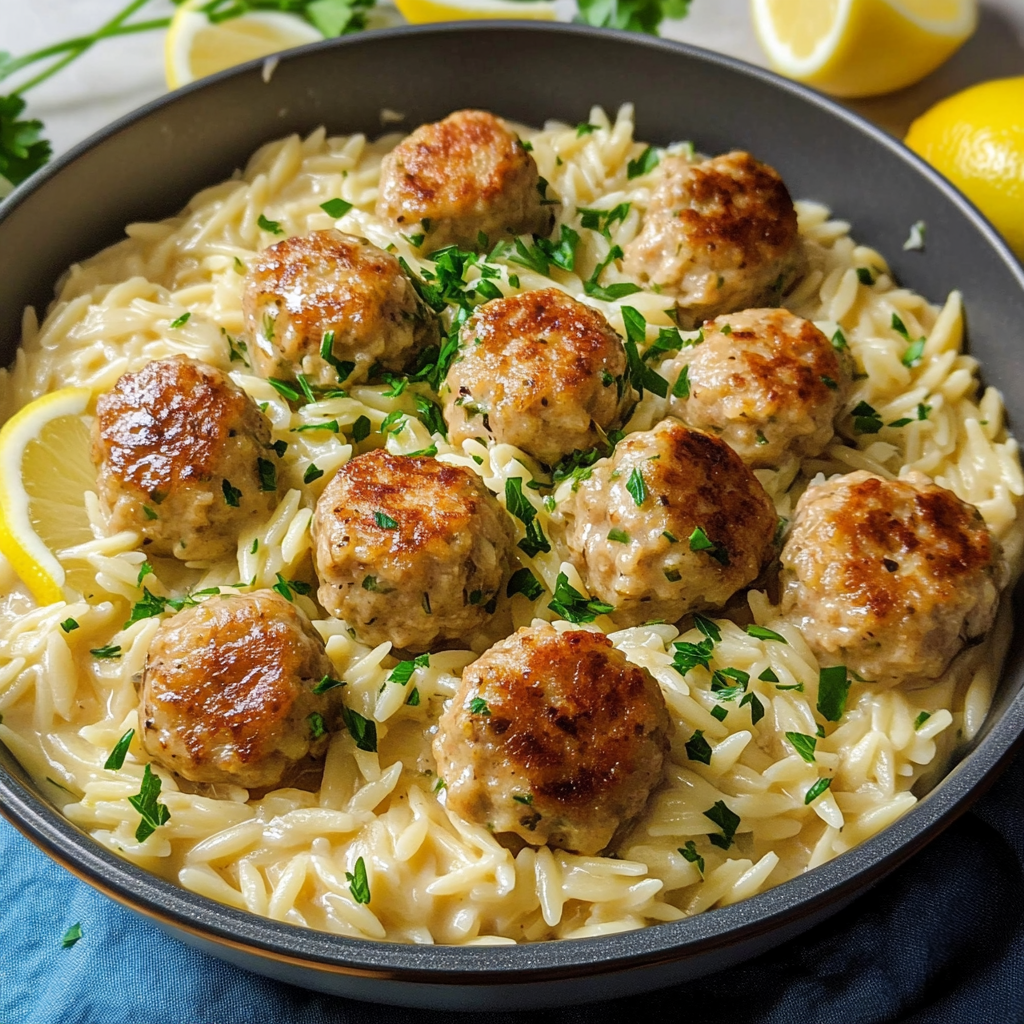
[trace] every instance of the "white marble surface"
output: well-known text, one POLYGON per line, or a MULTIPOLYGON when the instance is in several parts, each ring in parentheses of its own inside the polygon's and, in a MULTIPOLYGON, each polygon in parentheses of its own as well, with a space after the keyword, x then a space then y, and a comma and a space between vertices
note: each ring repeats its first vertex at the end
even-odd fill
MULTIPOLYGON (((28 95, 31 113, 44 121, 56 152, 64 150, 117 117, 164 93, 162 31, 108 40, 28 95)), ((850 105, 897 134, 903 134, 910 120, 940 98, 979 80, 1024 73, 1024 0, 981 0, 982 15, 978 33, 942 68, 916 86, 881 99, 856 102, 850 105)), ((0 49, 17 55, 79 33, 92 31, 121 8, 123 0, 0 0, 0 49)), ((663 34, 760 64, 766 63, 750 27, 748 0, 693 0, 690 17, 667 25, 663 34)), ((173 10, 170 0, 152 0, 137 17, 156 18, 173 10)))

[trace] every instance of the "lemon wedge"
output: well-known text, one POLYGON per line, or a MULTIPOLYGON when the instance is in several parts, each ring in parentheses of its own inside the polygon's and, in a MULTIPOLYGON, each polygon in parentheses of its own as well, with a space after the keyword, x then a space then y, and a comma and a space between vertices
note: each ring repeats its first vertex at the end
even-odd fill
POLYGON ((165 72, 168 88, 173 89, 242 63, 322 39, 322 34, 301 17, 281 12, 254 11, 214 24, 199 8, 205 0, 192 0, 176 9, 165 40, 165 72))
POLYGON ((88 388, 66 388, 39 398, 16 413, 0 430, 0 551, 41 606, 64 600, 65 571, 55 552, 94 538, 84 503, 84 493, 95 488, 95 474, 90 456, 90 429, 85 414, 92 397, 88 388))
POLYGON ((555 5, 547 0, 443 0, 395 0, 395 5, 408 22, 416 24, 457 20, 484 19, 555 20, 555 5))
POLYGON ((751 0, 754 28, 774 70, 835 96, 858 97, 884 94, 917 82, 949 58, 973 33, 977 22, 976 0, 751 0))
POLYGON ((948 178, 971 199, 1003 235, 1018 257, 1024 260, 1024 76, 983 83, 965 90, 938 103, 912 124, 905 140, 907 145, 948 178))

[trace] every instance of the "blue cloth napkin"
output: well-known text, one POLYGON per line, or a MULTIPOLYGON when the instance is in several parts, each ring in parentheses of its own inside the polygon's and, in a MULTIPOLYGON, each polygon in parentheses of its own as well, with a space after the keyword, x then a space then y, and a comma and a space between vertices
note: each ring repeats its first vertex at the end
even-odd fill
MULTIPOLYGON (((530 1013, 531 1024, 619 1024, 624 1020, 676 1021, 699 1024, 1017 1024, 1024 1021, 1024 755, 977 806, 904 867, 856 903, 804 937, 743 966, 663 992, 607 1003, 530 1013)), ((452 1014, 369 1005, 315 994, 249 974, 181 945, 63 871, 7 825, 0 821, 0 1023, 5 1024, 432 1024, 451 1024, 452 1014), (78 921, 84 936, 73 948, 62 949, 61 936, 78 921)), ((512 1012, 464 1015, 462 1020, 517 1024, 525 1019, 512 1012)))

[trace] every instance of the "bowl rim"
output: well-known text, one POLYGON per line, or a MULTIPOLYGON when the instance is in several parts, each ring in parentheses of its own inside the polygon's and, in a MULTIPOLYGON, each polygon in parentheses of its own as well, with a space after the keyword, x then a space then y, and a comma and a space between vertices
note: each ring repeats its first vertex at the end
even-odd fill
MULTIPOLYGON (((806 918, 825 905, 853 897, 911 857, 982 795, 1024 741, 1024 688, 928 795, 879 833, 831 861, 753 897, 682 920, 604 936, 513 945, 429 946, 351 938, 270 920, 196 894, 124 860, 89 837, 27 785, 0 765, 0 814, 60 865, 112 899, 176 931, 266 959, 335 974, 437 985, 471 985, 549 981, 665 964, 745 942, 806 918)), ((876 142, 939 189, 998 254, 1024 293, 1024 267, 976 207, 942 176, 887 132, 818 92, 745 61, 674 40, 576 24, 511 20, 392 27, 308 44, 276 55, 279 65, 325 50, 343 50, 399 37, 517 32, 614 39, 625 45, 674 53, 698 63, 714 65, 811 104, 876 142)), ((0 204, 0 226, 19 206, 86 153, 153 114, 191 94, 262 69, 267 58, 261 58, 189 84, 124 115, 75 146, 12 191, 0 204)))

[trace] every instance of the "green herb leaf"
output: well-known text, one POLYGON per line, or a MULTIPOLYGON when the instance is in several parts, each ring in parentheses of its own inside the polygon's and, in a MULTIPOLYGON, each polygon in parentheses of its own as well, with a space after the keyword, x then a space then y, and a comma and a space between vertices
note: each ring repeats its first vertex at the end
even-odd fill
POLYGON ((769 665, 758 677, 759 680, 775 683, 779 683, 779 679, 777 675, 769 665))
POLYGON ((267 382, 280 394, 288 401, 298 402, 303 398, 302 394, 288 382, 274 377, 270 377, 267 382))
POLYGON ((332 689, 347 685, 345 681, 335 679, 328 675, 324 675, 319 682, 314 685, 312 692, 317 695, 321 695, 332 689))
POLYGON ((483 716, 490 716, 491 714, 489 707, 486 700, 480 697, 473 697, 469 704, 469 710, 471 714, 479 714, 483 716))
POLYGON ((522 594, 530 601, 536 600, 544 592, 544 588, 529 568, 520 568, 514 572, 510 578, 506 588, 506 596, 511 597, 516 593, 522 594))
POLYGON ((811 803, 829 789, 831 784, 831 778, 822 778, 817 781, 807 790, 804 800, 805 806, 811 803))
POLYGON ((707 669, 714 649, 714 642, 709 637, 696 644, 680 641, 673 644, 675 652, 673 659, 672 667, 682 675, 684 675, 698 665, 707 669))
POLYGON ((373 517, 376 525, 381 529, 394 530, 398 528, 398 522, 387 514, 379 510, 373 512, 373 517))
POLYGON ((740 707, 749 705, 751 712, 751 721, 754 726, 764 717, 765 711, 764 706, 756 694, 752 692, 748 692, 740 701, 740 707))
POLYGON ((711 709, 710 714, 717 720, 721 722, 727 717, 728 711, 724 706, 717 705, 711 709))
POLYGON ((60 623, 61 628, 66 634, 71 632, 74 630, 79 628, 79 623, 73 618, 70 617, 60 623))
POLYGON ((422 654, 411 660, 400 661, 391 672, 387 678, 387 682, 393 683, 404 686, 408 683, 415 671, 419 668, 429 667, 429 654, 422 654))
POLYGON ((76 923, 69 927, 62 937, 61 942, 62 949, 71 949, 83 936, 81 923, 76 923))
POLYGON ((593 124, 584 122, 577 125, 576 132, 578 138, 598 130, 598 126, 593 124))
POLYGON ((642 290, 639 286, 631 282, 624 282, 606 286, 599 285, 599 278, 608 265, 623 257, 623 250, 617 245, 612 247, 606 259, 596 266, 590 278, 584 282, 584 290, 587 295, 605 301, 615 301, 629 295, 634 294, 642 290))
POLYGON ((528 806, 533 804, 533 794, 513 794, 512 799, 515 802, 528 806))
POLYGON ((406 703, 409 706, 419 706, 421 702, 420 694, 418 688, 414 687, 407 698, 406 703))
POLYGON ((834 349, 841 351, 848 350, 849 346, 845 336, 841 329, 837 328, 831 338, 831 343, 834 349))
POLYGON ((233 487, 227 479, 222 479, 222 490, 225 502, 228 506, 235 507, 239 507, 242 494, 241 490, 233 487))
POLYGON ((631 180, 637 177, 645 175, 651 172, 657 166, 660 161, 660 156, 652 146, 648 146, 639 157, 634 160, 630 160, 627 164, 627 177, 631 180))
POLYGON ((541 552, 549 552, 551 547, 540 526, 535 520, 538 512, 523 492, 521 477, 510 477, 506 479, 505 489, 506 507, 509 513, 522 522, 525 528, 526 536, 516 545, 529 556, 534 557, 541 552))
POLYGON ((685 748, 689 760, 697 761, 706 765, 710 765, 712 754, 712 750, 710 745, 704 737, 702 730, 695 730, 690 739, 685 743, 685 748))
POLYGON ((319 205, 331 218, 339 219, 352 209, 352 204, 340 198, 333 198, 319 205))
POLYGON ((122 653, 122 648, 118 645, 110 645, 90 650, 90 653, 96 658, 114 660, 120 658, 122 653))
POLYGON ((312 712, 306 719, 309 726, 312 739, 318 739, 325 735, 327 731, 323 716, 317 712, 312 712))
POLYGON ((741 818, 728 808, 724 801, 719 800, 709 809, 703 812, 704 816, 708 818, 721 829, 721 834, 712 834, 708 836, 712 844, 724 850, 728 850, 731 846, 736 832, 741 822, 741 818))
POLYGON ((920 729, 931 717, 931 713, 926 711, 921 711, 914 720, 914 727, 915 731, 920 729))
POLYGON ((861 401, 852 411, 855 432, 865 434, 877 434, 883 425, 881 418, 875 409, 865 401, 861 401))
POLYGON ((686 861, 695 864, 702 878, 704 877, 705 869, 705 860, 698 852, 693 840, 688 840, 683 847, 677 849, 686 861))
POLYGON ((694 626, 709 639, 714 643, 721 642, 721 632, 716 623, 712 620, 699 613, 694 613, 693 618, 694 626))
POLYGON ((816 737, 796 732, 786 732, 785 736, 796 752, 805 762, 812 763, 816 761, 815 753, 817 740, 816 737))
POLYGON ((709 538, 703 528, 698 526, 694 529, 689 538, 689 546, 691 551, 698 552, 705 552, 725 567, 730 566, 730 558, 727 550, 724 545, 709 538))
POLYGON ((47 163, 52 153, 51 144, 40 136, 44 126, 40 120, 18 120, 25 108, 25 101, 17 94, 0 97, 0 176, 13 185, 18 185, 47 163))
POLYGON ((820 669, 819 676, 819 690, 817 702, 817 709, 827 721, 836 722, 841 719, 845 709, 850 683, 847 673, 847 669, 843 666, 834 666, 820 669))
POLYGON ((784 636, 770 629, 755 624, 751 624, 746 627, 747 634, 757 639, 768 641, 773 641, 788 645, 788 642, 784 636))
POLYGON ((373 720, 365 718, 360 714, 344 705, 341 709, 343 720, 350 734, 355 741, 357 748, 369 752, 377 752, 377 735, 376 724, 373 720))
POLYGON ((648 496, 648 491, 642 474, 639 467, 634 467, 626 483, 626 488, 637 507, 642 507, 648 496))
POLYGON ((277 476, 276 467, 273 462, 258 457, 257 464, 261 486, 261 490, 265 492, 273 492, 277 490, 277 476))
POLYGON ((630 541, 629 535, 625 530, 614 528, 608 531, 607 537, 609 541, 626 544, 630 541))
POLYGON ((143 505, 143 511, 145 516, 148 521, 157 520, 158 516, 157 512, 148 506, 143 505))
POLYGON ((557 578, 553 599, 547 606, 567 621, 578 624, 592 622, 598 615, 609 614, 614 610, 613 606, 599 600, 587 598, 569 584, 566 574, 560 572, 557 578))
POLYGON ((901 360, 904 366, 910 368, 919 364, 923 357, 923 353, 926 343, 926 339, 922 337, 910 343, 901 360))
POLYGON ((169 323, 169 328, 174 329, 179 328, 186 324, 190 318, 191 313, 187 311, 169 323))
POLYGON ((351 894, 357 904, 370 904, 371 896, 364 858, 361 856, 356 860, 353 873, 345 872, 351 894))
POLYGON ((351 429, 351 437, 354 442, 361 442, 367 438, 371 431, 371 422, 368 417, 364 415, 360 415, 354 422, 351 429))
POLYGON ((610 240, 612 226, 617 222, 625 221, 631 207, 631 203, 625 202, 618 204, 609 210, 578 208, 576 212, 581 218, 581 224, 584 228, 597 231, 610 240))
POLYGON ((277 235, 283 235, 284 231, 279 222, 268 219, 262 212, 257 219, 257 224, 261 229, 277 235))
POLYGON ((122 768, 124 761, 132 740, 135 734, 135 730, 133 727, 121 737, 114 746, 104 764, 104 769, 109 770, 118 770, 122 768))
POLYGON ((875 276, 869 268, 864 267, 860 267, 855 270, 860 283, 866 286, 872 286, 875 282, 875 276))
POLYGON ((146 764, 139 794, 128 797, 130 803, 140 813, 141 819, 135 833, 136 841, 143 842, 160 826, 166 823, 171 816, 168 808, 157 801, 162 787, 162 780, 153 773, 150 765, 146 764))
POLYGON ((310 484, 324 475, 323 471, 317 467, 315 463, 311 463, 307 468, 303 476, 303 482, 306 484, 310 484))
POLYGON ((422 395, 416 394, 413 399, 420 419, 431 434, 437 434, 447 440, 447 428, 441 412, 441 408, 437 403, 422 395))

